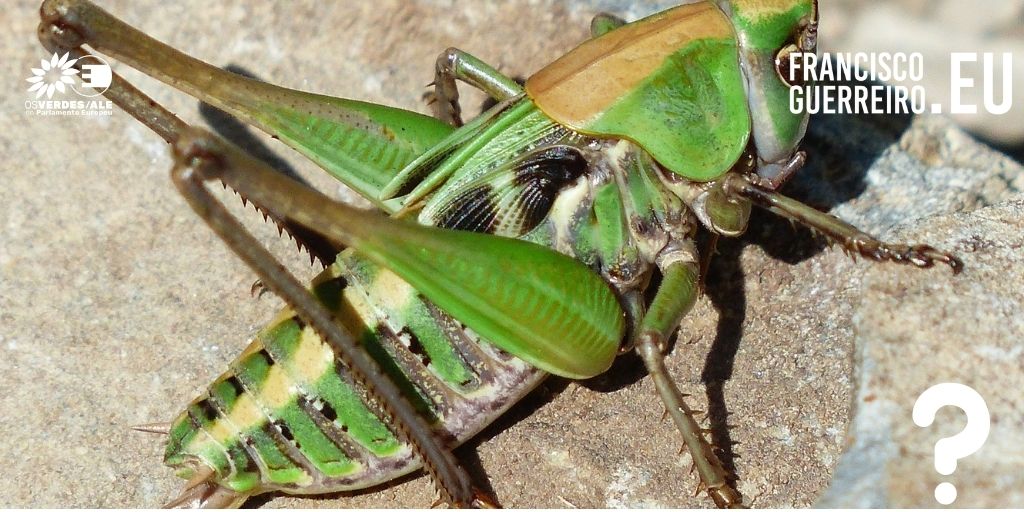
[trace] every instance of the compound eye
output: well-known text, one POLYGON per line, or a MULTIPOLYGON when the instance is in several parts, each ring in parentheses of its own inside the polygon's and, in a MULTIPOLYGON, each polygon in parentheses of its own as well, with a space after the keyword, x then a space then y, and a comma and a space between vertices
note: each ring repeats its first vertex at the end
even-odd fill
POLYGON ((804 85, 802 69, 793 69, 794 62, 793 55, 801 52, 795 44, 791 44, 784 47, 777 53, 775 61, 775 67, 777 75, 784 83, 790 87, 798 87, 804 85))

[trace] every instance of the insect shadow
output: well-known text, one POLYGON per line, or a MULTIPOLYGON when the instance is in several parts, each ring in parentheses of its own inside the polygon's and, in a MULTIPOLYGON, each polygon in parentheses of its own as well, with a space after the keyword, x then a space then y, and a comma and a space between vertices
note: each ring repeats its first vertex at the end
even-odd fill
MULTIPOLYGON (((231 115, 204 102, 199 102, 199 111, 201 116, 214 132, 245 151, 250 155, 262 161, 278 172, 304 184, 309 185, 285 159, 281 157, 272 149, 265 144, 243 123, 231 115)), ((255 80, 261 80, 257 75, 238 65, 227 65, 222 69, 255 80)))
MULTIPOLYGON (((827 244, 806 229, 755 208, 747 232, 739 238, 720 238, 705 280, 705 293, 719 314, 719 322, 701 374, 706 390, 711 438, 726 469, 735 474, 735 455, 727 423, 730 412, 724 396, 725 385, 732 376, 734 360, 742 339, 746 314, 745 275, 739 258, 746 246, 757 246, 770 258, 790 264, 802 262, 822 252, 827 244)), ((781 189, 787 195, 821 210, 829 210, 860 195, 866 188, 865 177, 871 166, 885 150, 899 141, 913 119, 913 115, 844 114, 828 115, 812 115, 802 148, 808 153, 808 165, 781 189)), ((479 445, 533 414, 564 391, 571 381, 561 378, 549 378, 517 405, 456 451, 460 461, 484 491, 494 495, 477 452, 479 445)), ((200 112, 207 124, 217 133, 286 176, 304 182, 296 171, 238 120, 208 104, 200 103, 200 112)), ((601 392, 612 392, 634 384, 648 374, 642 362, 633 352, 618 358, 610 370, 599 376, 579 383, 584 387, 601 392)), ((381 488, 376 487, 363 490, 323 495, 317 500, 375 492, 381 488)), ((227 65, 225 70, 255 79, 259 78, 241 66, 227 65)), ((275 495, 271 493, 247 500, 246 507, 259 506, 275 495)), ((828 85, 867 87, 881 85, 875 82, 839 82, 828 85)), ((484 102, 481 111, 493 104, 484 102)), ((416 478, 414 473, 400 480, 416 478)))
MULTIPOLYGON (((262 161, 279 173, 307 186, 311 186, 289 163, 263 142, 243 123, 229 114, 205 102, 199 102, 200 115, 213 131, 250 155, 262 161)), ((326 266, 334 260, 335 255, 341 251, 342 247, 333 241, 300 224, 286 220, 281 224, 311 257, 311 263, 316 259, 326 266)), ((235 65, 227 65, 222 69, 257 81, 261 78, 242 67, 235 65)))

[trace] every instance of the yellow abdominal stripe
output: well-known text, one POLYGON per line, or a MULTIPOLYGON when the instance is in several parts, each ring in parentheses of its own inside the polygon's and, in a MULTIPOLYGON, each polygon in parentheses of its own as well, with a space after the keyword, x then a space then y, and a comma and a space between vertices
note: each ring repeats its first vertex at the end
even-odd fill
POLYGON ((334 360, 334 353, 320 337, 316 334, 312 328, 306 327, 301 334, 299 344, 288 364, 288 368, 303 382, 311 384, 316 383, 324 373, 328 371, 334 360))
POLYGON ((370 287, 369 295, 378 300, 374 301, 379 304, 386 304, 397 310, 403 310, 410 298, 414 296, 415 291, 407 282, 403 280, 397 275, 385 269, 380 269, 370 287))
MULTIPOLYGON (((218 417, 206 430, 213 440, 223 445, 233 440, 242 432, 257 427, 266 421, 266 416, 261 409, 260 405, 272 410, 280 409, 290 404, 297 394, 295 381, 289 373, 293 373, 303 383, 315 383, 333 365, 334 355, 330 349, 311 328, 307 327, 302 331, 297 348, 288 362, 271 366, 264 381, 258 391, 258 398, 247 392, 239 395, 226 417, 218 417)), ((196 450, 202 442, 199 437, 193 439, 190 449, 196 450)))

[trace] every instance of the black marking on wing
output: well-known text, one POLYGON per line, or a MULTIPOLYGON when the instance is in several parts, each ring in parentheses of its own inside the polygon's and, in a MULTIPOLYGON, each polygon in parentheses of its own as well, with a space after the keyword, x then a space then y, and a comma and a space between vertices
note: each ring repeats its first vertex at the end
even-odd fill
POLYGON ((556 146, 529 157, 517 168, 512 182, 523 188, 519 199, 513 203, 516 211, 522 216, 517 227, 522 235, 536 227, 547 215, 562 188, 573 182, 587 170, 588 163, 578 149, 566 146, 556 146))
POLYGON ((496 227, 495 223, 498 213, 497 206, 492 199, 493 191, 491 186, 486 185, 481 186, 468 190, 451 202, 447 209, 441 212, 438 221, 438 226, 443 228, 488 233, 493 233, 496 227))
POLYGON ((584 173, 588 167, 587 161, 578 149, 570 146, 550 146, 525 155, 509 165, 497 170, 469 185, 465 191, 456 194, 454 199, 442 206, 436 216, 436 225, 440 227, 508 236, 520 236, 527 233, 541 223, 550 211, 561 190, 584 173))

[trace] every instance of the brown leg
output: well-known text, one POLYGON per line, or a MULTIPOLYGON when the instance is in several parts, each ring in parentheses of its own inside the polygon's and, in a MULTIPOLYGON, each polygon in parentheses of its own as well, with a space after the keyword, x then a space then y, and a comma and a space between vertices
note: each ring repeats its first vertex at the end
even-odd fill
POLYGON ((963 269, 963 262, 955 256, 926 245, 887 244, 831 215, 814 209, 800 202, 784 196, 772 190, 756 185, 740 175, 734 174, 725 178, 724 188, 730 196, 751 201, 753 204, 819 232, 831 240, 838 243, 849 253, 862 256, 873 261, 888 261, 916 266, 922 268, 932 267, 937 262, 950 266, 956 275, 963 269))
MULTIPOLYGON (((174 147, 176 164, 172 171, 172 180, 195 211, 258 276, 264 285, 279 296, 330 345, 358 382, 362 383, 391 419, 397 434, 414 448, 437 485, 443 500, 460 507, 470 507, 489 503, 488 499, 478 492, 453 456, 396 385, 362 349, 357 341, 333 318, 332 314, 249 233, 216 199, 205 186, 206 181, 220 180, 235 189, 241 188, 236 181, 244 176, 248 187, 272 187, 284 193, 289 187, 282 182, 290 180, 265 167, 263 163, 248 157, 207 132, 191 129, 181 134, 174 147)), ((284 207, 282 216, 291 219, 301 202, 297 200, 284 207)), ((306 189, 310 198, 319 193, 306 189)), ((320 202, 332 202, 327 197, 319 197, 320 202)), ((292 181, 294 188, 303 186, 292 181)))

